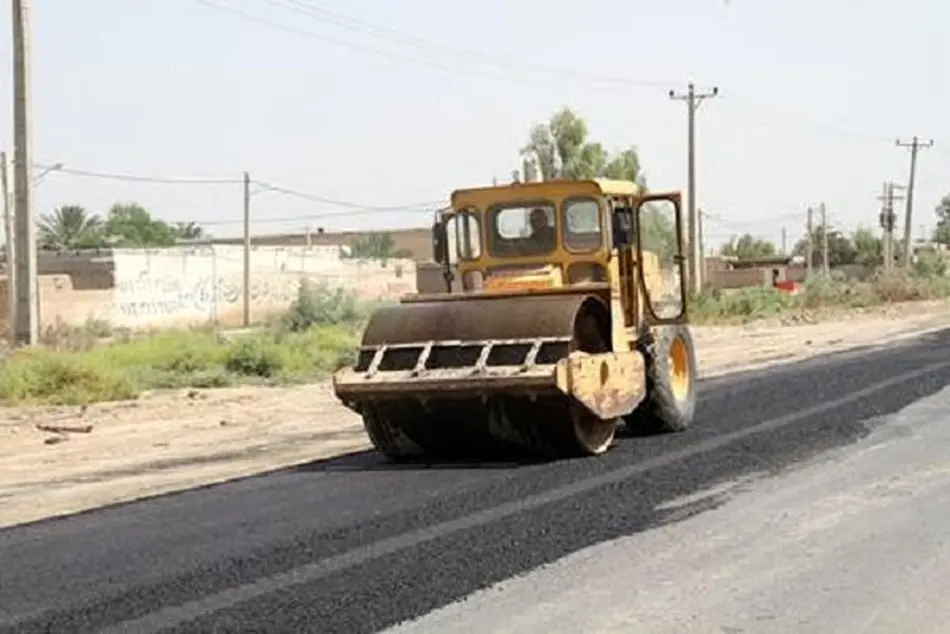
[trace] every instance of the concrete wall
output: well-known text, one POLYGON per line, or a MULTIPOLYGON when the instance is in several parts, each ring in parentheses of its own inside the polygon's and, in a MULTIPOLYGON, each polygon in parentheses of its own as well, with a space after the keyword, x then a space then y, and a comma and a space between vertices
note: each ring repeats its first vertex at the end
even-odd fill
MULTIPOLYGON (((60 322, 79 325, 92 317, 130 328, 174 327, 212 322, 234 326, 243 322, 243 248, 237 245, 205 245, 154 250, 111 250, 40 254, 40 315, 43 329, 60 322)), ((392 261, 386 264, 340 259, 337 245, 302 247, 254 246, 251 256, 251 320, 258 321, 286 309, 296 297, 301 277, 350 290, 363 299, 393 299, 416 290, 443 293, 442 267, 430 262, 392 261)), ((712 287, 726 289, 771 284, 771 268, 725 270, 710 267, 707 278, 712 287)), ((8 320, 6 279, 0 275, 0 329, 8 320)), ((802 281, 806 270, 798 267, 779 267, 780 279, 802 281)), ((847 276, 861 278, 862 268, 846 271, 847 276)))
MULTIPOLYGON (((771 284, 771 273, 773 269, 779 270, 779 281, 793 281, 797 283, 803 283, 807 275, 807 268, 799 266, 777 266, 773 267, 761 267, 742 269, 707 269, 707 280, 710 287, 718 289, 736 289, 751 286, 771 284)), ((861 265, 845 265, 832 268, 832 274, 834 278, 855 281, 865 281, 871 278, 876 271, 872 268, 861 265)), ((821 269, 816 267, 815 274, 819 273, 821 269)))
POLYGON ((73 252, 59 252, 39 251, 38 256, 38 272, 39 276, 56 275, 65 275, 69 277, 75 290, 104 290, 111 289, 115 284, 115 262, 112 249, 73 252))
MULTIPOLYGON (((129 249, 59 255, 48 254, 45 270, 65 271, 40 277, 40 306, 41 326, 45 328, 58 322, 80 324, 91 318, 106 320, 117 326, 133 328, 175 327, 212 322, 224 325, 240 325, 243 319, 243 248, 238 246, 221 245, 150 250, 129 249)), ((257 321, 286 309, 295 298, 302 278, 352 291, 362 299, 392 299, 415 290, 415 263, 409 260, 381 263, 339 259, 338 247, 257 247, 252 250, 250 287, 251 319, 257 321)), ((0 277, 0 314, 7 322, 6 279, 0 277)))
MULTIPOLYGON (((771 285, 771 269, 753 268, 755 269, 737 269, 731 270, 727 269, 708 271, 707 276, 707 284, 713 289, 733 289, 752 286, 771 285)), ((784 267, 778 268, 780 272, 779 278, 783 279, 784 267)))
MULTIPOLYGON (((370 231, 315 231, 308 233, 293 233, 256 236, 253 243, 262 246, 304 246, 308 245, 319 246, 346 244, 374 233, 388 233, 393 240, 395 250, 404 250, 410 253, 410 258, 420 261, 432 258, 431 231, 430 227, 407 229, 387 229, 376 232, 370 231)), ((215 238, 211 240, 214 245, 241 245, 243 238, 215 238)))
MULTIPOLYGON (((42 330, 62 322, 80 324, 103 313, 103 307, 112 305, 114 296, 112 289, 78 290, 74 288, 72 279, 67 275, 42 275, 38 281, 40 302, 39 307, 42 330)), ((9 327, 8 278, 0 275, 0 329, 6 334, 9 327)))

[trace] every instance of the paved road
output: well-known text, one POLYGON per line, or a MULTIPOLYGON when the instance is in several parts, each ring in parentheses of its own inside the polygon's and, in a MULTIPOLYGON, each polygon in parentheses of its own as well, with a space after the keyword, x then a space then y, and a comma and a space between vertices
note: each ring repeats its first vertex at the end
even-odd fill
MULTIPOLYGON (((902 438, 881 429, 914 429, 913 417, 894 428, 894 414, 950 386, 950 330, 883 350, 810 361, 756 376, 741 375, 705 382, 696 429, 681 435, 624 439, 604 458, 527 466, 505 465, 429 469, 389 467, 369 452, 153 500, 0 531, 0 632, 39 632, 376 632, 406 620, 401 631, 541 631, 530 619, 555 616, 564 633, 579 625, 590 631, 649 631, 628 624, 638 614, 674 614, 663 607, 680 598, 678 617, 698 619, 702 631, 829 631, 817 618, 851 625, 868 600, 856 590, 820 584, 851 559, 823 559, 814 585, 808 584, 806 554, 781 537, 796 523, 821 521, 809 500, 828 498, 837 480, 850 489, 888 477, 888 468, 938 454, 892 453, 886 461, 863 460, 861 469, 850 470, 843 458, 787 473, 790 467, 832 455, 855 455, 902 438), (723 578, 735 581, 748 569, 764 584, 763 561, 777 570, 797 569, 790 605, 813 606, 798 629, 769 629, 792 623, 782 611, 783 586, 775 586, 757 614, 740 614, 751 584, 734 593, 709 591, 723 578), (775 521, 782 504, 768 501, 772 490, 794 510, 787 522, 775 521), (643 583, 675 570, 685 582, 643 583), (733 484, 751 476, 759 477, 738 495, 733 484), (751 564, 721 568, 729 557, 751 564)), ((919 567, 915 578, 946 582, 947 551, 918 533, 903 555, 877 559, 894 569, 906 561, 919 567)), ((897 535, 914 525, 929 526, 912 504, 900 512, 865 510, 882 531, 891 528, 880 550, 898 548, 897 535)), ((819 546, 867 553, 878 529, 865 529, 850 540, 845 530, 819 546)), ((950 508, 945 491, 932 512, 950 508)), ((873 584, 868 563, 860 580, 873 584)))

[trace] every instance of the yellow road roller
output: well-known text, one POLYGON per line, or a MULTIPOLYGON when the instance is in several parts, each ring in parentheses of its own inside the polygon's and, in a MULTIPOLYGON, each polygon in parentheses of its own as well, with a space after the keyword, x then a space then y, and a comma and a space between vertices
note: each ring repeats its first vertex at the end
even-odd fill
POLYGON ((478 457, 509 450, 549 459, 598 455, 608 450, 621 423, 638 432, 679 432, 691 426, 696 403, 696 355, 687 317, 687 291, 680 193, 648 193, 632 181, 594 179, 535 182, 455 190, 448 208, 438 211, 432 229, 433 260, 438 264, 439 277, 419 282, 417 292, 375 312, 367 322, 356 364, 338 371, 333 378, 334 393, 348 407, 361 415, 371 443, 384 455, 397 461, 478 457))

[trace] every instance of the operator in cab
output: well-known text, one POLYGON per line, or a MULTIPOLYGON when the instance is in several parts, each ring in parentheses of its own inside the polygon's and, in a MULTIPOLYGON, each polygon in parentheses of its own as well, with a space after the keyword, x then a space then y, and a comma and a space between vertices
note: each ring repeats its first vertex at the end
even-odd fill
POLYGON ((538 253, 545 253, 551 251, 555 248, 557 240, 555 229, 549 223, 547 214, 543 208, 534 208, 530 213, 529 220, 531 228, 531 234, 527 241, 532 251, 538 253))

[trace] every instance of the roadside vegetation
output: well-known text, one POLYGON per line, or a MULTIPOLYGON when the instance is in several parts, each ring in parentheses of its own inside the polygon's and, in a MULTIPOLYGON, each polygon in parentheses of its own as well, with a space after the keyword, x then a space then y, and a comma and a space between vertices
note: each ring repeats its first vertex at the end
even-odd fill
MULTIPOLYGON (((247 384, 274 385, 312 381, 324 378, 338 368, 354 361, 361 330, 376 305, 359 302, 351 293, 302 280, 297 299, 285 314, 279 315, 252 333, 234 333, 210 327, 137 333, 112 329, 107 323, 92 321, 80 327, 63 327, 46 331, 42 347, 12 351, 0 367, 0 403, 81 404, 103 401, 133 399, 150 390, 173 388, 205 388, 247 384)), ((795 295, 764 287, 749 288, 731 292, 706 292, 694 298, 690 311, 694 324, 734 324, 773 318, 818 319, 839 313, 892 303, 950 298, 950 278, 946 262, 923 260, 910 272, 900 271, 861 282, 816 278, 795 295)))
POLYGON ((945 260, 921 258, 911 271, 898 270, 890 273, 880 273, 865 282, 817 277, 809 281, 795 294, 784 292, 767 287, 753 287, 731 291, 705 292, 692 299, 691 314, 693 322, 699 324, 727 324, 744 323, 778 317, 830 317, 838 313, 896 303, 950 298, 950 268, 945 260))
POLYGON ((232 334, 210 327, 140 333, 113 331, 102 322, 91 322, 82 327, 62 328, 46 333, 43 347, 13 351, 0 368, 0 401, 13 403, 76 404, 136 398, 145 391, 165 388, 222 387, 239 384, 283 384, 321 379, 354 359, 362 326, 375 305, 358 302, 352 294, 303 281, 297 299, 285 314, 277 317, 252 334, 232 334))

